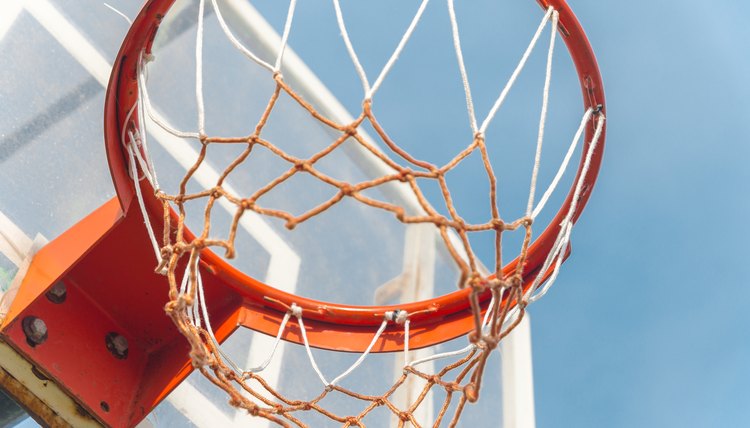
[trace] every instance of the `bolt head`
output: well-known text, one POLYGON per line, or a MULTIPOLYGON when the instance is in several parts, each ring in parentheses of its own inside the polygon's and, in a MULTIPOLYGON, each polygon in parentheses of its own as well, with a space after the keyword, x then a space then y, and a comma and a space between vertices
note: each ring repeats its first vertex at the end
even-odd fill
POLYGON ((62 303, 65 301, 67 294, 67 290, 65 284, 62 282, 57 282, 47 291, 46 296, 51 302, 58 304, 62 303))
POLYGON ((40 318, 33 316, 27 316, 22 321, 22 329, 30 346, 34 347, 43 343, 47 340, 48 334, 48 329, 45 322, 40 318))
POLYGON ((127 339, 123 336, 114 332, 112 332, 107 334, 105 338, 105 343, 107 348, 113 356, 118 359, 123 359, 127 358, 129 346, 127 339))

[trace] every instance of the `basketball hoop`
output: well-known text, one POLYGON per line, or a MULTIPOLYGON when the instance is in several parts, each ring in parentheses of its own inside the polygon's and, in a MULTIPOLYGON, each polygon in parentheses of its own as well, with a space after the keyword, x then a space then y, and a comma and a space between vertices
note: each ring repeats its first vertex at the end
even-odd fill
MULTIPOLYGON (((345 424, 358 424, 365 413, 352 417, 335 416, 317 407, 317 399, 302 405, 267 388, 280 402, 275 403, 248 388, 244 380, 262 376, 239 368, 224 357, 211 326, 203 289, 223 287, 242 297, 244 308, 258 315, 247 318, 243 325, 272 336, 307 346, 313 367, 328 391, 335 390, 356 396, 356 392, 335 385, 348 371, 330 382, 321 374, 308 347, 363 354, 351 372, 369 352, 406 351, 434 345, 467 333, 471 343, 459 367, 466 366, 457 381, 445 381, 439 376, 430 382, 462 393, 462 402, 477 400, 485 357, 522 317, 526 305, 537 298, 545 279, 550 285, 567 253, 570 232, 590 195, 601 160, 604 135, 604 102, 602 84, 592 51, 578 22, 564 1, 540 2, 546 12, 533 41, 503 94, 481 126, 474 116, 453 7, 449 1, 457 56, 464 81, 474 137, 466 149, 443 168, 413 158, 390 139, 373 114, 372 100, 417 23, 427 2, 423 2, 400 44, 376 81, 370 85, 349 39, 338 1, 334 1, 339 24, 350 56, 362 79, 365 94, 362 113, 351 123, 338 123, 320 114, 284 80, 281 66, 294 10, 292 1, 276 64, 266 63, 241 45, 228 28, 215 2, 214 10, 230 42, 266 71, 277 87, 251 134, 240 137, 213 137, 206 134, 202 108, 201 65, 203 1, 199 19, 197 82, 199 122, 197 132, 179 131, 160 121, 151 108, 146 87, 146 63, 150 60, 152 43, 162 18, 168 13, 173 1, 150 0, 132 25, 114 68, 107 97, 105 125, 110 166, 120 202, 138 215, 136 201, 143 211, 160 267, 168 273, 171 300, 166 311, 190 342, 195 366, 231 396, 232 404, 282 424, 295 421, 292 412, 310 408, 345 424), (462 273, 457 291, 441 297, 394 306, 356 306, 320 301, 289 294, 243 274, 210 249, 220 246, 230 258, 234 256, 233 236, 240 218, 246 211, 283 219, 289 229, 323 212, 347 196, 377 209, 387 210, 404 223, 431 223, 437 229, 462 273), (533 218, 544 203, 534 206, 535 168, 527 215, 511 223, 501 220, 496 209, 487 223, 466 225, 451 204, 444 174, 474 150, 481 151, 492 188, 492 205, 496 208, 493 172, 485 149, 484 132, 547 23, 560 31, 578 70, 584 98, 584 114, 573 146, 585 132, 583 154, 574 185, 555 217, 534 243, 530 242, 533 218), (320 122, 341 134, 330 146, 308 158, 299 160, 263 137, 263 129, 280 93, 290 96, 320 122), (202 143, 201 155, 183 180, 180 193, 169 195, 157 187, 156 172, 149 158, 143 125, 148 119, 177 137, 196 139, 202 143), (343 183, 316 170, 314 163, 352 138, 387 165, 391 173, 366 182, 343 183), (300 215, 262 207, 258 199, 292 175, 308 173, 335 188, 335 197, 300 215), (255 146, 261 146, 287 161, 292 168, 253 195, 232 195, 221 185, 237 164, 245 160, 255 146), (491 275, 482 275, 466 235, 473 231, 494 230, 499 242, 503 231, 526 230, 522 252, 506 266, 497 266, 491 275), (184 223, 186 201, 203 198, 209 207, 222 197, 230 200, 238 209, 227 239, 209 238, 210 218, 207 213, 203 233, 192 234, 184 223), (213 188, 192 194, 185 191, 185 184, 200 165, 211 144, 245 144, 246 150, 225 170, 213 188), (412 188, 423 212, 409 214, 401 207, 363 197, 361 190, 396 181, 412 188), (419 191, 416 178, 438 180, 451 214, 439 215, 419 191), (361 136, 359 128, 364 121, 371 123, 387 151, 381 151, 361 136), (470 373, 470 381, 461 385, 461 380, 470 373), (243 387, 254 399, 242 395, 243 387)), ((549 82, 548 69, 537 157, 541 146, 549 82)), ((414 362, 407 364, 403 375, 435 376, 419 373, 414 362)), ((410 409, 391 409, 403 420, 410 420, 410 409)), ((391 392, 369 400, 381 406, 391 392)), ((555 36, 552 30, 548 64, 549 70, 555 36)))
POLYGON ((453 43, 472 133, 450 162, 439 166, 416 158, 400 146, 378 119, 377 96, 421 20, 429 0, 423 0, 391 57, 375 79, 368 79, 350 37, 339 1, 334 0, 335 18, 349 59, 362 84, 362 110, 345 121, 318 110, 283 72, 296 3, 291 1, 275 59, 268 62, 246 47, 226 20, 215 0, 200 0, 195 53, 197 127, 185 131, 167 122, 150 103, 148 81, 149 63, 159 56, 153 43, 175 0, 148 0, 135 20, 115 61, 106 96, 105 115, 106 150, 117 197, 42 251, 28 272, 24 292, 10 310, 2 332, 22 353, 49 353, 37 359, 48 374, 57 363, 66 368, 57 376, 87 409, 111 425, 132 425, 138 422, 194 368, 229 396, 232 405, 283 426, 305 426, 299 415, 309 412, 346 426, 363 426, 363 419, 376 408, 386 408, 398 422, 421 426, 414 413, 434 387, 446 390, 446 398, 435 413, 435 427, 446 421, 455 426, 466 404, 478 401, 486 359, 522 319, 527 306, 548 292, 569 252, 572 230, 591 194, 602 160, 606 126, 603 85, 593 52, 582 28, 564 0, 541 0, 540 23, 513 73, 484 120, 477 119, 460 39, 461 33, 452 0, 447 1, 453 43), (325 215, 344 199, 386 213, 407 226, 429 227, 459 272, 456 290, 441 296, 391 305, 365 306, 313 299, 285 291, 239 270, 228 261, 239 254, 235 247, 238 224, 249 214, 282 221, 289 230, 325 215), (487 148, 486 132, 546 29, 549 39, 535 159, 525 214, 511 221, 501 218, 497 200, 497 180, 487 148), (260 116, 253 118, 248 133, 235 137, 207 133, 203 83, 204 18, 211 6, 225 38, 261 72, 275 88, 260 116), (33 309, 49 303, 40 298, 60 277, 68 281, 68 301, 82 313, 101 312, 102 323, 111 323, 80 342, 106 337, 106 349, 91 358, 104 360, 90 379, 105 379, 117 386, 105 400, 93 381, 71 378, 81 364, 73 358, 54 362, 54 348, 26 343, 33 309), (583 108, 572 141, 545 192, 536 193, 545 127, 556 35, 563 39, 575 66, 583 96, 583 108), (298 157, 285 150, 284 142, 266 139, 265 131, 281 96, 287 97, 335 136, 328 144, 310 156, 298 157), (321 382, 320 394, 310 400, 281 392, 262 377, 281 340, 304 346, 312 369, 321 382), (481 223, 466 222, 456 207, 445 175, 473 153, 480 155, 490 190, 491 216, 481 223), (200 146, 175 193, 161 188, 148 140, 153 129, 200 146), (402 352, 403 372, 386 391, 373 395, 342 387, 340 382, 360 367, 371 353, 402 352), (333 196, 300 213, 265 205, 265 196, 278 191, 287 179, 303 175, 331 189, 333 196), (254 368, 241 367, 224 353, 220 345, 239 325, 276 338, 265 362, 254 368), (226 184, 238 166, 254 156, 254 150, 265 150, 287 166, 284 172, 259 188, 234 190, 226 184), (348 181, 322 171, 317 163, 349 143, 368 156, 378 173, 362 180, 348 181), (531 229, 564 175, 578 146, 582 154, 570 190, 549 222, 535 238, 531 229), (214 147, 232 145, 243 149, 206 187, 190 188, 195 172, 204 166, 214 147), (351 366, 331 377, 317 363, 310 348, 360 354, 351 366), (468 236, 484 232, 495 234, 495 266, 483 269, 468 236), (341 394, 364 403, 360 412, 346 415, 327 409, 322 400, 332 394, 341 394), (211 207, 221 202, 233 208, 234 215, 225 237, 214 235, 211 207), (415 359, 413 352, 466 335, 468 346, 415 359), (500 255, 503 235, 517 231, 522 237, 521 249, 508 264, 500 255), (405 405, 396 404, 393 395, 410 379, 420 379, 421 390, 405 405), (374 198, 367 191, 386 185, 396 186, 409 204, 374 198), (436 184, 447 210, 436 210, 418 184, 426 180, 436 184), (193 204, 203 204, 199 228, 188 229, 188 215, 193 204), (113 278, 110 287, 94 287, 101 272, 113 278), (111 355, 126 367, 112 375, 111 355), (148 378, 136 387, 124 381, 137 377, 148 378), (158 274, 165 275, 170 289, 167 297, 158 274), (442 365, 435 371, 421 369, 429 362, 442 365), (172 325, 156 309, 164 304, 172 325), (190 361, 186 360, 183 336, 189 344, 190 361), (368 137, 364 128, 373 129, 375 138, 368 137), (128 334, 115 333, 115 327, 127 330, 128 334), (142 373, 157 373, 152 379, 142 373))

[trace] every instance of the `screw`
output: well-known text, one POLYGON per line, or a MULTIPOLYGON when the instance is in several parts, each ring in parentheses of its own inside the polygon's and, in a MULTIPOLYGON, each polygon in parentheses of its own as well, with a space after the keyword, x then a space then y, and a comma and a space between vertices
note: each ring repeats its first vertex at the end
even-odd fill
POLYGON ((50 288, 46 294, 46 297, 52 302, 56 304, 60 304, 64 302, 66 298, 67 292, 65 284, 62 282, 57 282, 50 288))
POLYGON ((101 409, 105 412, 109 412, 110 408, 108 403, 105 401, 101 401, 100 404, 101 409))
POLYGON ((32 316, 27 316, 22 321, 22 329, 26 337, 27 343, 32 347, 39 345, 46 341, 48 337, 48 330, 46 324, 42 319, 32 316))
POLYGON ((127 358, 128 352, 128 342, 126 338, 118 333, 111 332, 106 335, 105 339, 105 343, 107 348, 113 356, 118 359, 123 359, 127 358))

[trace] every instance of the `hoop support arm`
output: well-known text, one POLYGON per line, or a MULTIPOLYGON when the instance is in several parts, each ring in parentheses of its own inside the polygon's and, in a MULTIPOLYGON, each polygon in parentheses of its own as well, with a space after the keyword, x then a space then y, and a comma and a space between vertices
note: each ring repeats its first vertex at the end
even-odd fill
MULTIPOLYGON (((52 380, 72 397, 93 417, 108 426, 135 426, 192 371, 187 344, 164 313, 165 298, 168 288, 166 278, 153 272, 153 255, 139 215, 124 216, 117 199, 112 199, 39 251, 34 257, 5 318, 0 333, 2 339, 33 364, 40 374, 52 380)), ((207 289, 211 314, 217 325, 217 338, 223 341, 237 327, 241 299, 227 289, 207 289)))

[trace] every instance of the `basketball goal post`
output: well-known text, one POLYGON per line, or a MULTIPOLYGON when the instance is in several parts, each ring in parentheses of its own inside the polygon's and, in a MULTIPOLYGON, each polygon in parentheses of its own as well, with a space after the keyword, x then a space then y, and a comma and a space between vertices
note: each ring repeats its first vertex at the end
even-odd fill
MULTIPOLYGON (((196 368, 228 393, 232 404, 271 422, 296 421, 294 413, 317 407, 317 401, 286 401, 272 384, 257 396, 243 382, 260 379, 226 361, 218 346, 242 326, 304 346, 327 391, 357 396, 321 375, 309 351, 310 347, 352 352, 404 352, 404 378, 395 386, 430 383, 462 395, 462 403, 476 401, 482 370, 467 383, 447 381, 413 367, 437 353, 419 350, 470 333, 469 367, 480 367, 487 361, 481 356, 499 344, 503 348, 505 417, 510 426, 533 425, 533 400, 528 331, 523 315, 526 304, 545 290, 544 279, 553 279, 569 250, 570 229, 587 201, 599 167, 604 136, 604 102, 601 80, 590 46, 571 11, 563 1, 543 2, 544 24, 559 30, 577 67, 584 96, 584 114, 576 137, 584 140, 577 176, 557 215, 533 243, 527 242, 516 261, 488 269, 474 260, 464 235, 475 227, 499 232, 525 228, 530 237, 531 214, 514 222, 503 222, 496 215, 486 226, 465 224, 456 217, 435 215, 412 185, 415 175, 440 180, 441 170, 416 161, 416 167, 394 167, 382 153, 388 148, 410 162, 388 138, 369 111, 370 91, 380 83, 365 82, 364 113, 353 118, 288 48, 284 54, 284 75, 279 74, 281 59, 269 70, 278 92, 285 92, 328 122, 333 130, 360 142, 347 147, 348 155, 367 176, 406 184, 387 187, 387 203, 375 206, 407 219, 402 274, 393 281, 404 300, 396 304, 367 307, 322 302, 295 295, 292 280, 285 289, 283 275, 258 279, 242 274, 213 252, 206 237, 184 228, 179 213, 190 193, 162 194, 145 147, 146 124, 152 139, 169 153, 170 140, 186 137, 148 111, 144 78, 153 39, 172 2, 149 1, 135 22, 112 69, 105 115, 108 158, 118 195, 48 244, 30 239, 4 217, 2 252, 19 265, 19 272, 9 295, 2 327, 3 340, 24 360, 33 361, 43 383, 50 379, 98 421, 111 426, 131 426, 142 419, 196 368), (429 275, 416 275, 416 271, 430 272, 436 238, 463 269, 458 291, 434 298, 429 275), (372 121, 384 148, 373 150, 369 133, 356 127, 364 120, 372 121), (164 316, 165 290, 171 291, 170 318, 164 316), (270 393, 281 401, 273 406, 263 399, 270 393), (167 271, 167 277, 153 273, 157 264, 167 271), (507 337, 511 326, 522 332, 507 337), (287 85, 303 81, 302 90, 287 85), (240 389, 238 395, 228 389, 231 385, 240 389)), ((207 176, 202 197, 241 208, 233 227, 244 228, 240 215, 273 215, 296 225, 308 218, 264 210, 215 179, 229 174, 196 166, 193 177, 207 176)), ((242 1, 223 2, 227 26, 255 35, 273 51, 285 46, 285 33, 278 35, 242 1)), ((79 42, 61 42, 100 82, 110 66, 79 42)), ((365 398, 372 405, 390 407, 395 417, 410 421, 420 413, 419 394, 406 399, 407 407, 398 409, 389 401, 396 388, 385 395, 365 398)), ((343 197, 353 197, 370 184, 330 181, 343 197)), ((311 159, 294 159, 279 149, 279 156, 315 176, 311 159)), ((316 411, 344 424, 358 424, 367 413, 348 417, 316 411)), ((472 150, 484 148, 483 128, 476 124, 472 150)), ((39 3, 33 7, 42 23, 55 20, 39 3)), ((244 142, 276 150, 256 133, 244 142)), ((195 136, 204 145, 223 142, 200 131, 195 136)), ((294 265, 293 251, 280 246, 283 263, 294 265)), ((256 220, 255 234, 264 220, 256 220)), ((230 251, 231 244, 216 244, 230 251)))

